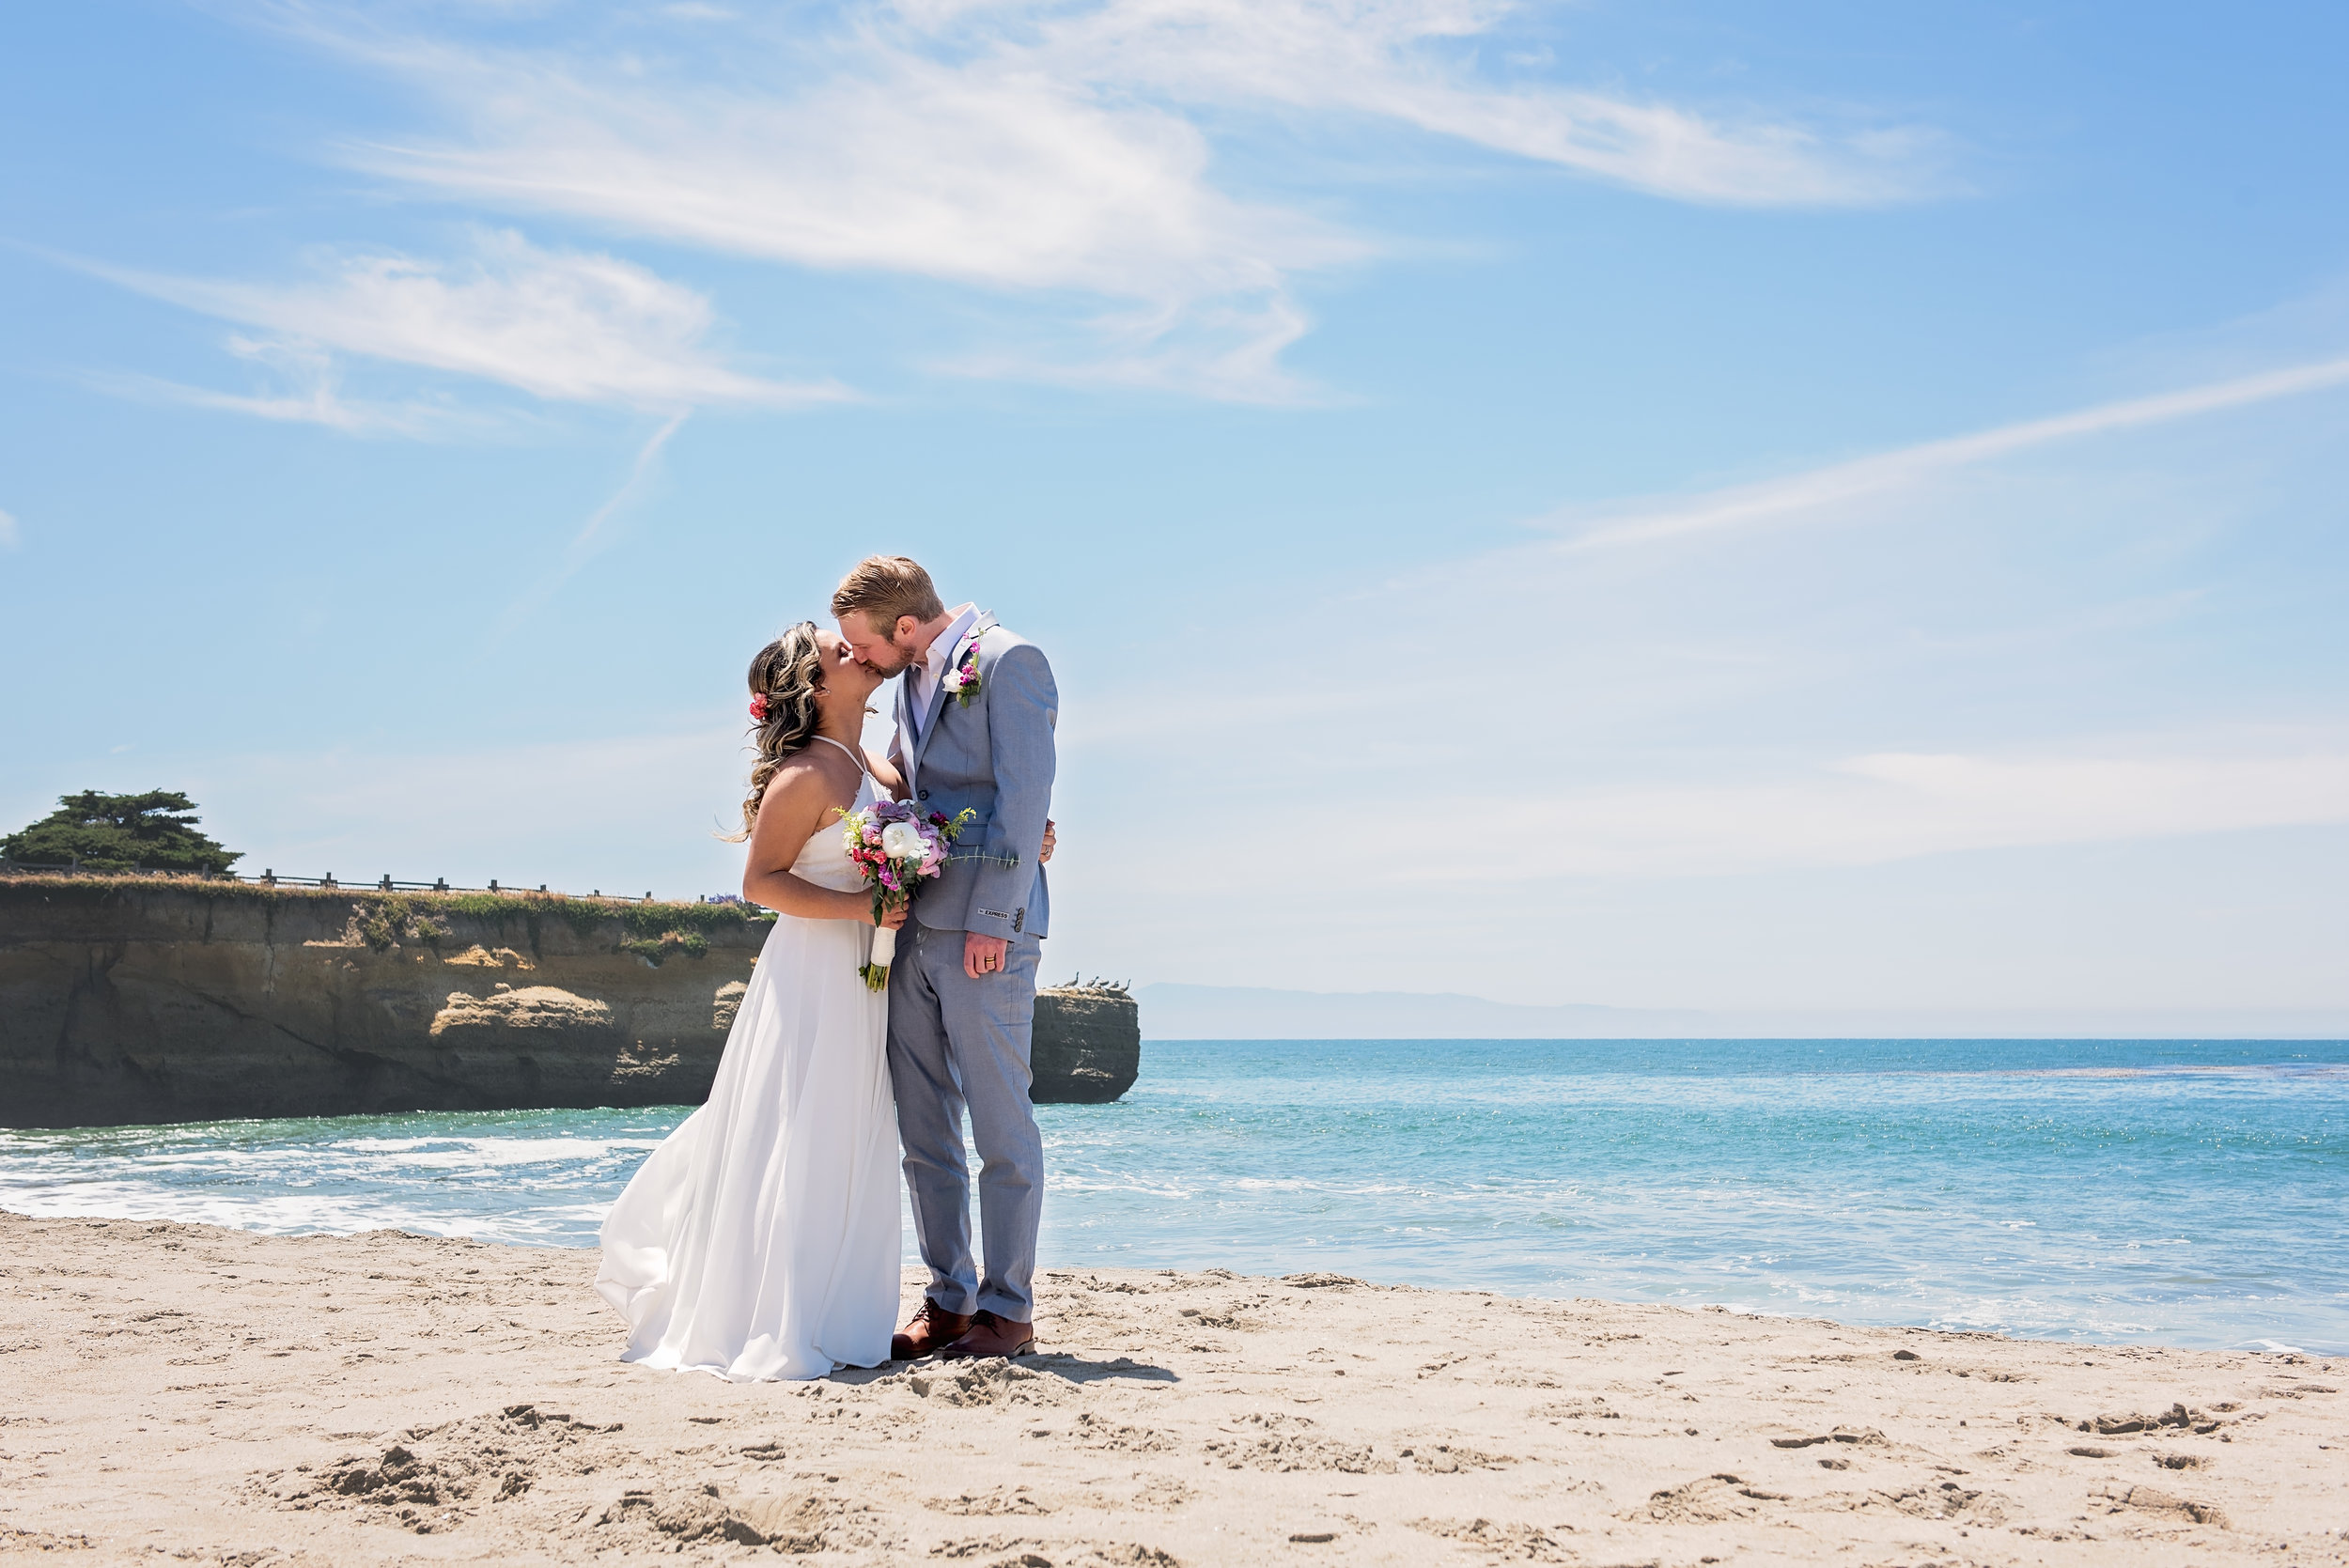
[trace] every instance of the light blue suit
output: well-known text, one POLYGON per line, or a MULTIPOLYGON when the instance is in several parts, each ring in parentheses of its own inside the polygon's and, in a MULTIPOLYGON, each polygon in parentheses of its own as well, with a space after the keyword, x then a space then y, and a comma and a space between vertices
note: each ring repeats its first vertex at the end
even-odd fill
POLYGON ((892 757, 925 810, 975 813, 944 872, 917 894, 891 971, 888 1053, 907 1179, 933 1302, 952 1312, 987 1310, 1017 1323, 1034 1321, 1033 1276, 1043 1191, 1042 1144, 1030 1098, 1030 1055, 1036 974, 1049 917, 1048 879, 1038 860, 1055 770, 1056 685, 1043 654, 981 613, 971 634, 977 651, 978 688, 966 704, 940 684, 923 715, 910 714, 913 680, 900 680, 892 757), (961 1128, 966 1108, 978 1153, 984 1279, 974 1269, 969 1235, 969 1172, 961 1128), (973 981, 963 970, 964 932, 977 932, 1009 941, 1003 970, 973 981))

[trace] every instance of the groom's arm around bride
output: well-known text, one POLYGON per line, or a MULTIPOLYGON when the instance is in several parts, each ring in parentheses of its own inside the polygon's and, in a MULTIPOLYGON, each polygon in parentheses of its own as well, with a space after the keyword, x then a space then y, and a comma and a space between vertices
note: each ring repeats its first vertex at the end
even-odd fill
POLYGON ((905 557, 870 557, 848 574, 832 606, 858 658, 884 675, 900 675, 894 755, 910 796, 927 811, 974 814, 944 872, 918 892, 890 981, 889 1057, 905 1170, 929 1281, 923 1309, 892 1346, 896 1354, 1019 1354, 1032 1344, 1034 1265, 1043 1183, 1041 1146, 1030 1097, 1030 1051, 1040 943, 1049 926, 1049 893, 1041 857, 1055 767, 1056 685, 1045 655, 972 604, 946 609, 924 569, 905 557), (978 1153, 984 1274, 974 1265, 969 1238, 969 1174, 960 1128, 966 1110, 978 1153))

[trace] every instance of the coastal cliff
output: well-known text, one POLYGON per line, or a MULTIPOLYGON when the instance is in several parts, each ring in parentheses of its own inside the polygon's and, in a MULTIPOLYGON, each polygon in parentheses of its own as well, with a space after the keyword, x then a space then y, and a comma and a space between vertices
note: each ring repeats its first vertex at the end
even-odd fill
MULTIPOLYGON (((268 889, 236 884, 28 877, 0 879, 0 1126, 70 1126, 412 1110, 698 1104, 705 1096, 770 921, 740 905, 630 903, 506 894, 381 894, 360 889, 268 889)), ((1039 992, 1034 1058, 1036 1101, 1106 1102, 1130 1087, 1140 1063, 1137 1010, 1123 991, 1081 987, 1039 992)))

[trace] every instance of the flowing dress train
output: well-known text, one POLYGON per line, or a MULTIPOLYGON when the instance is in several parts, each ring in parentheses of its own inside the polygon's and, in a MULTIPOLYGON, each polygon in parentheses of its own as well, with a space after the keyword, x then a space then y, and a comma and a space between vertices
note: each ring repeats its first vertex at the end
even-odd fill
MULTIPOLYGON (((740 1002, 708 1097, 641 1166, 603 1223, 598 1291, 630 1324, 624 1360, 744 1381, 822 1377, 842 1367, 886 1363, 898 1300, 901 1243, 894 1110, 885 1056, 886 996, 870 991, 856 971, 868 956, 874 928, 857 922, 807 920, 779 915, 740 1002)), ((840 892, 863 887, 835 822, 820 830, 801 851, 792 874, 840 892)), ((860 786, 857 810, 875 798, 869 777, 860 786)))

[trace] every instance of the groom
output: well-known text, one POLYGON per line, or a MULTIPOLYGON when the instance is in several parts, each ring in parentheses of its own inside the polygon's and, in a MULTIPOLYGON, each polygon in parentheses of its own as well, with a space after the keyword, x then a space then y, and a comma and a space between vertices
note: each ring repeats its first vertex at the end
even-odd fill
POLYGON ((923 1305, 892 1344, 894 1358, 1017 1356, 1034 1350, 1034 1271, 1042 1196, 1043 1153, 1030 1096, 1030 1052, 1036 974, 1049 911, 1040 857, 1055 766, 1056 684, 1044 655, 971 604, 944 608, 926 570, 907 557, 871 556, 850 570, 831 600, 841 632, 860 660, 886 676, 900 674, 891 757, 923 808, 954 816, 968 808, 975 813, 942 874, 918 893, 891 969, 887 1047, 906 1174, 929 1282, 923 1305), (969 1178, 961 1126, 966 1108, 978 1151, 984 1277, 974 1271, 969 1236, 969 1178))

